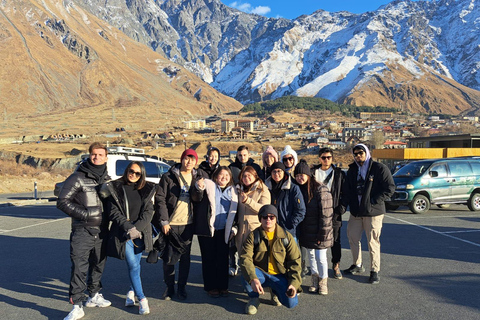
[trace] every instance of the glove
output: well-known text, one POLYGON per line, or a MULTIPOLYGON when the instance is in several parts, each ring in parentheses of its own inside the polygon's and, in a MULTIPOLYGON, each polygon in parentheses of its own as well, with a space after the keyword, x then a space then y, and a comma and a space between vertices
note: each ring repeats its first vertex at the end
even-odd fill
POLYGON ((131 240, 136 239, 138 238, 141 239, 142 237, 142 233, 135 228, 137 227, 132 227, 134 228, 129 229, 127 233, 127 234, 131 240))

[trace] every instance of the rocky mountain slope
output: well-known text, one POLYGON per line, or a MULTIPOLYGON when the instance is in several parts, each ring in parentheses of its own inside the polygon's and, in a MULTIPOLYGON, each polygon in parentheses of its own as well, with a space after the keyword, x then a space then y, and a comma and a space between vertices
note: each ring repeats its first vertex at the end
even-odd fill
POLYGON ((238 102, 219 93, 195 75, 144 45, 132 40, 124 34, 79 6, 74 0, 14 0, 16 1, 0 1, 0 104, 5 123, 10 116, 19 114, 39 116, 101 106, 108 108, 120 108, 140 106, 162 110, 169 113, 187 116, 213 114, 237 110, 242 107, 238 102))
POLYGON ((244 103, 276 98, 285 95, 312 96, 359 105, 379 105, 414 111, 451 113, 477 113, 480 106, 480 76, 478 72, 480 57, 480 10, 478 0, 395 1, 374 11, 361 14, 319 11, 293 20, 267 18, 241 12, 224 5, 218 0, 77 0, 84 8, 119 29, 132 38, 149 46, 169 59, 183 65, 220 91, 244 103))

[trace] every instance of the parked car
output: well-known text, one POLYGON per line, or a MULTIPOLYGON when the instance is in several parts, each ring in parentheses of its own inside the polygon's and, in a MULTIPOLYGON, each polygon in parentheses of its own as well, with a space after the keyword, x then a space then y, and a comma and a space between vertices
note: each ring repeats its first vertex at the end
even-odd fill
POLYGON ((395 192, 391 199, 386 203, 388 209, 395 209, 402 205, 407 205, 413 213, 419 214, 427 212, 433 204, 441 207, 445 207, 451 204, 466 204, 471 211, 480 211, 480 159, 473 157, 466 157, 464 158, 452 158, 416 161, 407 164, 399 169, 393 176, 396 186, 395 192))
MULTIPOLYGON (((107 171, 112 180, 117 179, 122 176, 127 165, 132 161, 142 161, 146 170, 146 180, 158 184, 162 175, 168 171, 170 167, 167 163, 161 161, 156 157, 149 156, 145 154, 144 149, 121 147, 108 147, 107 171)), ((57 198, 63 186, 64 182, 55 183, 54 194, 57 198)), ((82 155, 82 159, 77 166, 88 159, 89 155, 87 154, 82 155)))

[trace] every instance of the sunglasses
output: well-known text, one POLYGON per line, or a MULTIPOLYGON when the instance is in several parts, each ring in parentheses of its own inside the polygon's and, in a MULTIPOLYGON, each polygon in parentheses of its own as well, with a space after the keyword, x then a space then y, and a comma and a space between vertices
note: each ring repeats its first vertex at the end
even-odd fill
POLYGON ((262 219, 269 220, 273 220, 277 218, 273 215, 268 215, 266 216, 262 216, 262 219))
POLYGON ((131 169, 129 169, 128 173, 129 175, 133 175, 137 177, 141 177, 141 172, 138 172, 131 169))
POLYGON ((284 163, 286 161, 292 161, 295 159, 292 157, 284 157, 283 159, 284 163))
POLYGON ((331 156, 321 156, 320 158, 323 160, 327 160, 328 159, 329 160, 333 157, 331 156))
POLYGON ((352 153, 355 155, 353 156, 359 156, 360 154, 360 156, 364 154, 364 152, 362 151, 357 152, 355 153, 356 152, 352 153))

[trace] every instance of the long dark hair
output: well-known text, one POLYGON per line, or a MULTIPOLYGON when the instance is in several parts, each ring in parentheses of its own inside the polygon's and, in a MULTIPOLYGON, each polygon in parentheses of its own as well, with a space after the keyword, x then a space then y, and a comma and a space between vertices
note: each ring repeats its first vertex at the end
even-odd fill
POLYGON ((226 166, 219 166, 215 171, 212 176, 212 180, 216 183, 217 178, 222 170, 223 170, 227 171, 230 177, 230 181, 228 182, 226 187, 234 185, 233 184, 233 178, 231 170, 226 166))
POLYGON ((131 168, 134 164, 138 165, 141 171, 141 175, 139 180, 136 183, 135 188, 138 190, 142 189, 146 184, 146 171, 144 166, 142 162, 138 161, 131 161, 127 166, 123 174, 122 179, 123 183, 126 184, 131 183, 128 179, 128 173, 131 168))
MULTIPOLYGON (((308 181, 305 183, 307 191, 308 201, 305 202, 308 203, 313 199, 313 198, 317 189, 321 186, 320 185, 313 176, 309 175, 307 175, 308 177, 308 181)), ((302 187, 302 185, 299 186, 302 187)))

